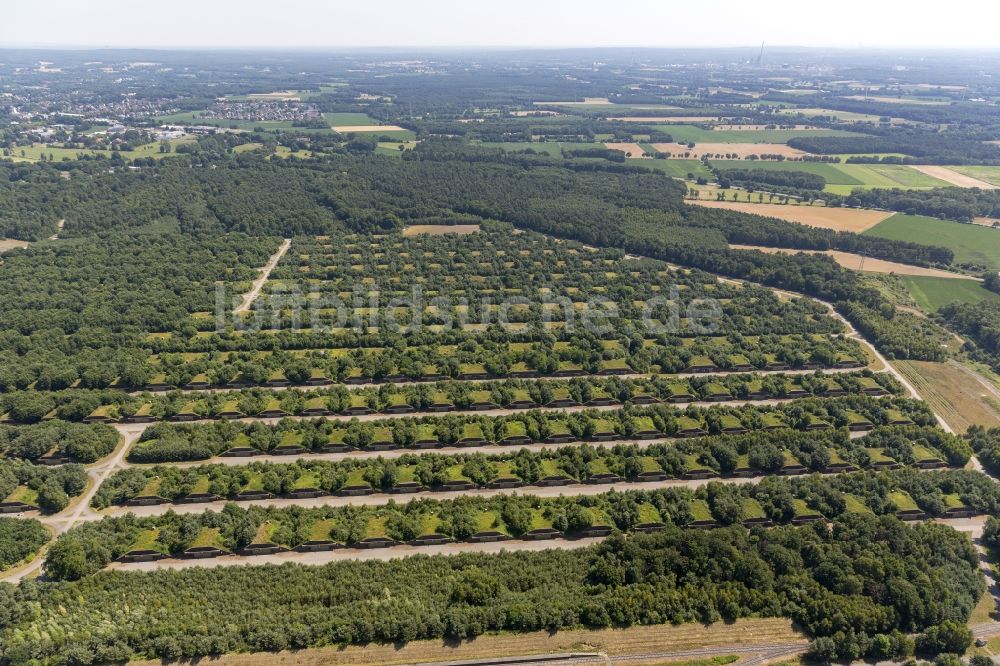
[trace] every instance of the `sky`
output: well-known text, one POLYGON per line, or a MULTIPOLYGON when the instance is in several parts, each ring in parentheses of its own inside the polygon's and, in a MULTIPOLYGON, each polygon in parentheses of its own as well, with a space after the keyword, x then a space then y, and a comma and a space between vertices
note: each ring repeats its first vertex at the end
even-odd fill
POLYGON ((749 46, 765 42, 775 46, 1000 48, 1000 3, 996 0, 952 0, 946 4, 912 0, 838 0, 834 2, 809 2, 801 0, 431 0, 169 0, 0 0, 0 46, 93 47, 349 47, 466 46, 553 47, 590 46, 673 47, 749 46))

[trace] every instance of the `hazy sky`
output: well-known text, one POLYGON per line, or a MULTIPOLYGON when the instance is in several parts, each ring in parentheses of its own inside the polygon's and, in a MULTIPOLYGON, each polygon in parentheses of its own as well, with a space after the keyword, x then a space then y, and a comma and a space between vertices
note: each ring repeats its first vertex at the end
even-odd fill
POLYGON ((0 0, 0 46, 298 46, 321 47, 382 46, 723 46, 760 44, 818 46, 917 46, 1000 47, 1000 2, 996 0, 952 0, 946 4, 915 0, 838 0, 832 3, 801 0, 411 0, 164 0, 0 0))

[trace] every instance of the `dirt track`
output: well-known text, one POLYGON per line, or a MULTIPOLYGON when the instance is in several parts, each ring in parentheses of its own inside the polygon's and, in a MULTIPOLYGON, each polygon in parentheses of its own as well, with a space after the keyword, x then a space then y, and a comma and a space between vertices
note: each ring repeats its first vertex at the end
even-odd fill
POLYGON ((249 311, 251 303, 256 299, 274 268, 290 247, 291 239, 285 239, 277 251, 270 259, 267 265, 261 269, 261 274, 254 282, 251 290, 243 295, 241 304, 234 311, 235 315, 249 311))

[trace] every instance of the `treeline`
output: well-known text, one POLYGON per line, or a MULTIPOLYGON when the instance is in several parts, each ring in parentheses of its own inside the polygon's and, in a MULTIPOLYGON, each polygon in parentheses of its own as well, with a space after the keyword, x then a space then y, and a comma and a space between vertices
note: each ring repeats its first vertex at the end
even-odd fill
MULTIPOLYGON (((41 547, 49 541, 51 535, 37 519, 11 518, 0 516, 0 572, 4 571, 37 553, 41 547)), ((6 612, 1 618, 6 619, 10 617, 6 612)), ((0 625, 5 623, 0 619, 0 625)))
POLYGON ((510 379, 479 383, 450 381, 412 385, 383 384, 377 388, 349 389, 343 385, 294 390, 236 389, 224 392, 182 392, 130 394, 116 389, 95 390, 71 389, 49 392, 25 391, 0 395, 0 409, 5 423, 35 423, 47 417, 69 421, 108 422, 126 421, 189 420, 200 418, 241 418, 246 416, 325 415, 357 415, 375 412, 406 413, 417 411, 442 411, 614 404, 633 402, 745 400, 805 396, 815 390, 819 394, 881 393, 880 386, 893 393, 899 390, 892 380, 880 375, 867 376, 848 374, 841 384, 831 378, 786 380, 783 375, 768 375, 755 380, 753 375, 741 374, 714 379, 696 378, 676 383, 665 377, 649 379, 627 378, 578 378, 556 381, 510 379))
POLYGON ((964 622, 985 589, 969 539, 945 526, 927 523, 910 527, 890 517, 851 515, 836 520, 832 530, 820 523, 806 529, 780 527, 768 531, 766 540, 739 528, 705 531, 672 528, 580 549, 341 562, 319 567, 225 567, 137 573, 102 573, 77 582, 2 588, 2 658, 11 663, 58 656, 86 664, 142 658, 179 658, 231 652, 272 651, 327 645, 407 641, 428 638, 466 639, 494 631, 532 631, 732 620, 743 617, 790 617, 813 635, 833 637, 837 656, 893 658, 900 653, 879 651, 879 646, 908 644, 899 634, 925 631, 936 634, 942 622, 964 622), (51 629, 45 638, 30 630, 40 622, 51 629), (131 614, 122 614, 121 599, 128 598, 131 614), (195 628, 188 620, 196 609, 200 620, 195 628), (876 594, 887 587, 894 595, 876 594))
POLYGON ((750 187, 770 186, 789 189, 793 191, 800 190, 822 191, 827 182, 823 176, 807 172, 763 169, 730 168, 715 166, 713 170, 717 176, 720 188, 727 189, 735 184, 746 189, 750 187))
POLYGON ((16 426, 0 425, 0 454, 5 458, 35 460, 47 454, 57 454, 81 463, 93 463, 111 453, 119 441, 119 433, 108 425, 74 423, 57 420, 52 420, 28 426, 16 426))
POLYGON ((871 132, 882 132, 881 136, 835 137, 794 137, 788 141, 788 146, 807 152, 817 154, 878 153, 902 153, 912 158, 893 163, 974 164, 987 164, 1000 163, 1000 147, 954 133, 943 133, 914 129, 872 129, 871 132))
POLYGON ((253 499, 272 496, 301 497, 323 494, 357 494, 500 487, 509 488, 538 484, 637 482, 679 478, 773 474, 828 473, 872 468, 876 462, 884 466, 926 464, 936 460, 961 468, 972 454, 967 443, 932 427, 903 427, 881 426, 861 438, 851 438, 846 430, 826 431, 757 431, 749 434, 704 437, 640 447, 631 444, 599 449, 585 443, 536 453, 525 449, 493 455, 427 453, 389 458, 336 461, 300 461, 285 464, 255 462, 240 466, 213 464, 182 468, 167 466, 132 468, 118 471, 101 485, 90 504, 98 509, 129 503, 182 502, 253 499))
POLYGON ((1000 191, 969 188, 946 187, 926 190, 876 189, 867 190, 855 189, 844 200, 844 204, 853 207, 873 208, 959 221, 968 222, 979 216, 1000 217, 1000 191))
POLYGON ((933 413, 922 403, 902 398, 880 399, 860 396, 836 398, 808 399, 767 406, 688 408, 682 410, 664 405, 629 407, 621 410, 566 413, 529 411, 509 416, 453 415, 396 418, 378 421, 283 420, 277 427, 255 422, 222 422, 210 424, 156 424, 148 427, 129 453, 129 460, 138 463, 171 462, 205 459, 230 451, 234 454, 323 452, 333 450, 377 450, 464 445, 518 444, 567 441, 591 441, 635 438, 682 437, 771 429, 820 430, 854 426, 861 431, 877 425, 934 425, 933 413))
POLYGON ((959 332, 966 340, 965 347, 972 357, 985 363, 996 369, 1000 369, 1000 304, 988 300, 977 304, 953 303, 946 305, 939 310, 939 314, 949 326, 959 332))
POLYGON ((13 502, 29 507, 36 506, 44 513, 50 514, 59 512, 67 506, 71 498, 80 495, 87 486, 88 478, 82 465, 73 464, 51 467, 37 466, 25 461, 0 459, 0 503, 13 502))

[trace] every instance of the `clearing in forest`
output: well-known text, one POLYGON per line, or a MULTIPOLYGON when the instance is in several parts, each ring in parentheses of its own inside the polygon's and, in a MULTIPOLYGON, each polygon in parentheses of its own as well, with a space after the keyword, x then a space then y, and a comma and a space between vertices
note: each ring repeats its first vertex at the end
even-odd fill
POLYGON ((14 249, 27 247, 29 245, 26 241, 6 239, 0 239, 0 253, 14 249))
POLYGON ((713 208, 719 208, 777 218, 791 222, 839 231, 846 231, 859 233, 873 227, 891 216, 892 212, 870 210, 816 206, 754 203, 744 202, 720 201, 686 200, 690 204, 713 208))
POLYGON ((988 427, 1000 426, 1000 397, 992 390, 978 381, 973 372, 954 362, 945 363, 918 361, 896 361, 895 366, 917 390, 921 396, 943 420, 957 432, 964 432, 971 425, 982 425, 988 427))
POLYGON ((464 225, 415 225, 407 226, 403 231, 403 236, 430 235, 437 235, 452 234, 465 235, 475 233, 480 230, 480 226, 475 224, 466 224, 464 225))
MULTIPOLYGON (((552 632, 505 633, 497 635, 486 635, 463 641, 419 640, 400 645, 333 646, 290 652, 221 655, 212 659, 214 666, 260 666, 278 664, 284 666, 339 666, 348 664, 362 666, 385 666, 428 662, 468 660, 572 652, 602 652, 608 655, 632 655, 667 652, 721 646, 802 642, 803 650, 808 644, 806 639, 787 619, 742 619, 729 623, 639 626, 622 629, 568 630, 552 632)), ((158 661, 135 662, 136 666, 160 666, 158 661)))

